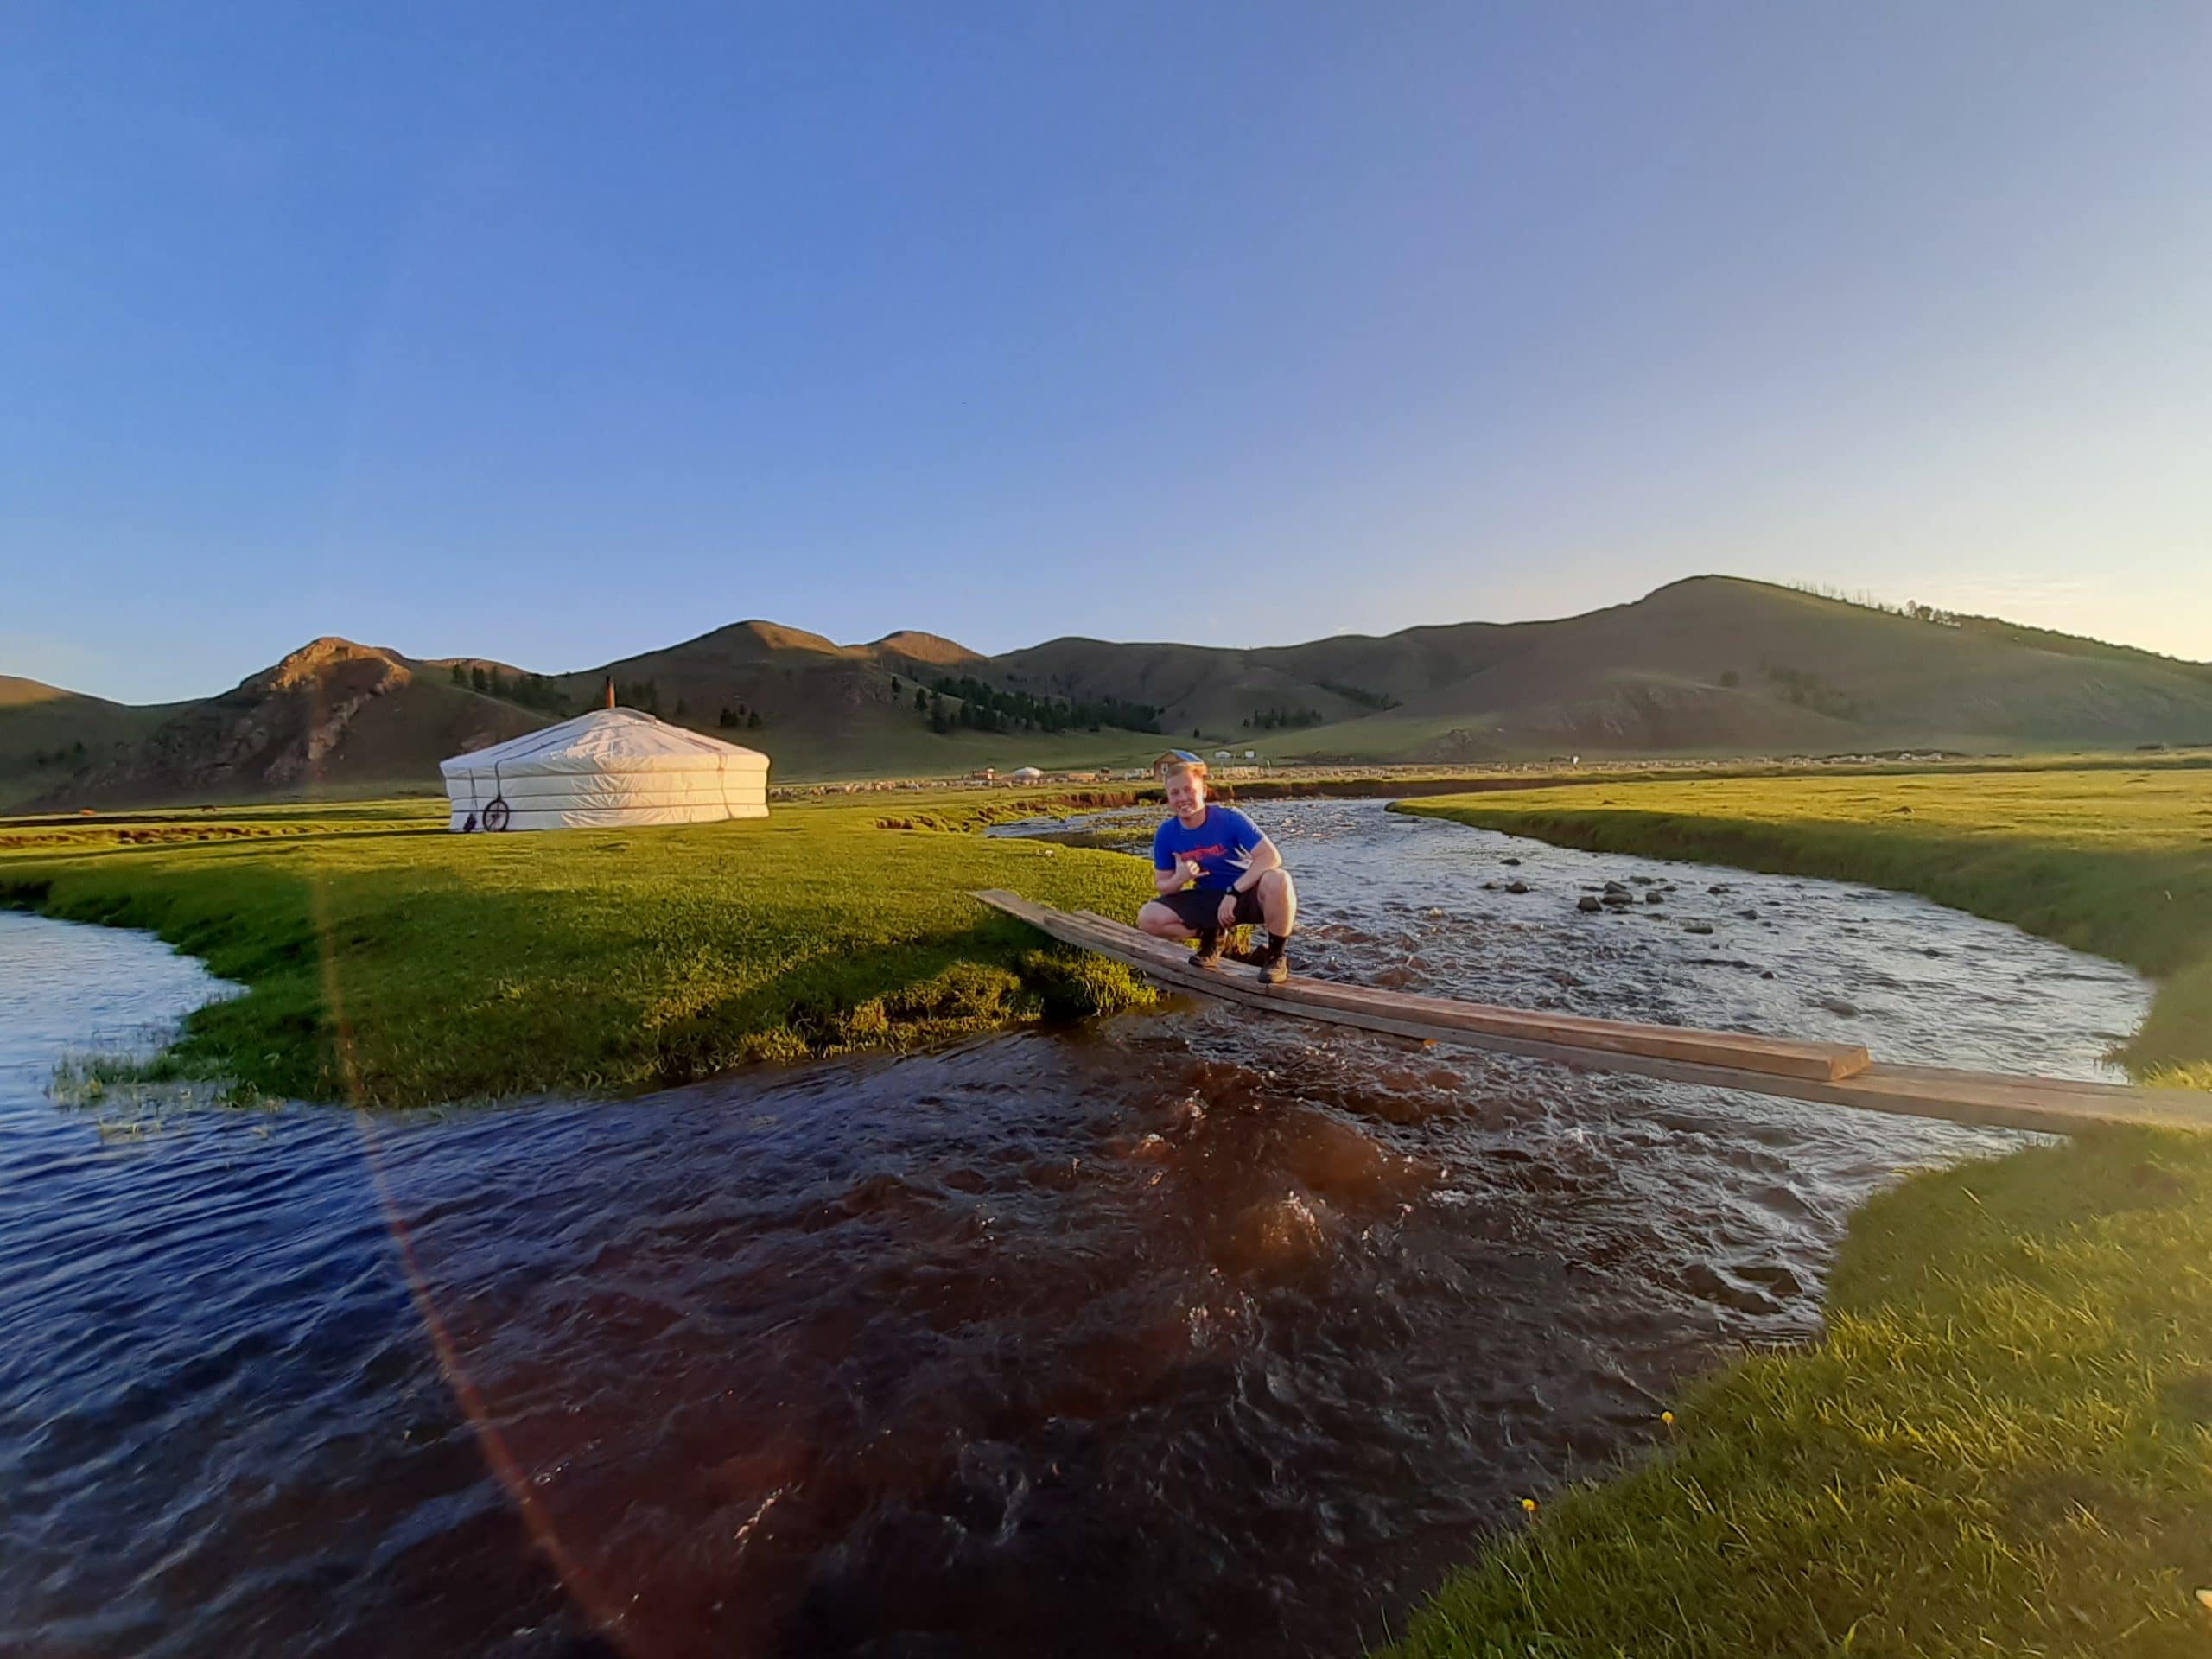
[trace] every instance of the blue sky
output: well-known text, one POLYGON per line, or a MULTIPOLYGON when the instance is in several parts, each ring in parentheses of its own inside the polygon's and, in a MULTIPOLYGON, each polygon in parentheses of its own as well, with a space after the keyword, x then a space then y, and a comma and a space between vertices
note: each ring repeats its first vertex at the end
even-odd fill
POLYGON ((2006 3, 2003 4, 1252 6, 10 5, 0 26, 0 669, 131 701, 211 693, 317 633, 570 670, 758 615, 850 640, 918 626, 998 651, 1067 632, 1253 645, 1442 620, 1564 614, 1708 569, 1923 599, 2212 658, 2212 7, 2006 3))

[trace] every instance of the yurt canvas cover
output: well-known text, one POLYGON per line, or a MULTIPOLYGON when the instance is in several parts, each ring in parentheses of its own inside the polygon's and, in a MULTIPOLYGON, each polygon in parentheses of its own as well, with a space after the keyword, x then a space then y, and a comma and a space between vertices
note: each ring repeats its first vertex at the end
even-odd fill
POLYGON ((768 758, 758 752, 700 735, 631 709, 601 709, 491 747, 446 760, 441 765, 449 798, 452 830, 535 830, 683 823, 767 816, 768 758))

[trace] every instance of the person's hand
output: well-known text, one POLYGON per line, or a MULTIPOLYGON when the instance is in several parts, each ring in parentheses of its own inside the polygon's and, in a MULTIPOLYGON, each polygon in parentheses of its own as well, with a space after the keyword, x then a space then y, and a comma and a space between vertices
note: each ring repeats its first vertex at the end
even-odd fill
POLYGON ((1185 859, 1180 861, 1178 866, 1179 874, 1185 882, 1195 882, 1204 875, 1203 867, 1197 861, 1185 859))
POLYGON ((1226 929, 1236 925, 1236 899, 1234 892, 1222 899, 1217 914, 1217 919, 1222 928, 1226 929))

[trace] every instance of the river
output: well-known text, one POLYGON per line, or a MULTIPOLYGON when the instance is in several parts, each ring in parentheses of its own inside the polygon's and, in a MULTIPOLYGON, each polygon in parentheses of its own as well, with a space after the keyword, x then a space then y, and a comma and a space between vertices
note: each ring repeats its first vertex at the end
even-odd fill
MULTIPOLYGON (((59 1062, 153 1033, 223 988, 146 936, 0 914, 0 1650, 35 1654, 1351 1654, 1378 1637, 1520 1506, 1656 1439, 1669 1389, 1742 1348, 1816 1334, 1822 1278, 1853 1207, 1906 1169, 2002 1152, 2021 1137, 1441 1050, 1200 1007, 991 1038, 925 1054, 754 1071, 642 1098, 397 1114, 56 1102, 59 1062)), ((2149 987, 2126 969, 1915 899, 1851 887, 1571 852, 1345 801, 1258 806, 1306 898, 1299 970, 1532 1007, 1867 1040, 1885 1058, 2099 1077, 2104 1046, 2141 1017, 2149 987), (1574 899, 1609 879, 1662 897, 1620 916, 1580 914, 1574 899)))

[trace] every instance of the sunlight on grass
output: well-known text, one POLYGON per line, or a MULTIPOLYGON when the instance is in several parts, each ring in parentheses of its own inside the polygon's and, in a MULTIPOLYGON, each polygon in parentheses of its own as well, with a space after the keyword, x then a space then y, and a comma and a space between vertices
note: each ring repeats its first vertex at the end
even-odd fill
MULTIPOLYGON (((64 918, 151 928, 251 994, 200 1011, 162 1063, 171 1073, 222 1077, 269 1096, 407 1104, 559 1090, 617 1091, 690 1079, 737 1064, 939 1040, 1016 1021, 1147 1005, 1154 995, 1128 969, 1053 945, 967 898, 969 889, 1005 886, 1059 906, 1131 912, 1150 892, 1141 868, 1125 857, 1020 841, 881 827, 883 804, 863 798, 779 808, 770 819, 672 829, 477 836, 448 835, 435 804, 396 803, 334 810, 268 809, 46 829, 0 839, 0 898, 64 918)), ((1001 796, 933 798, 931 810, 948 828, 1039 810, 1001 796)))

